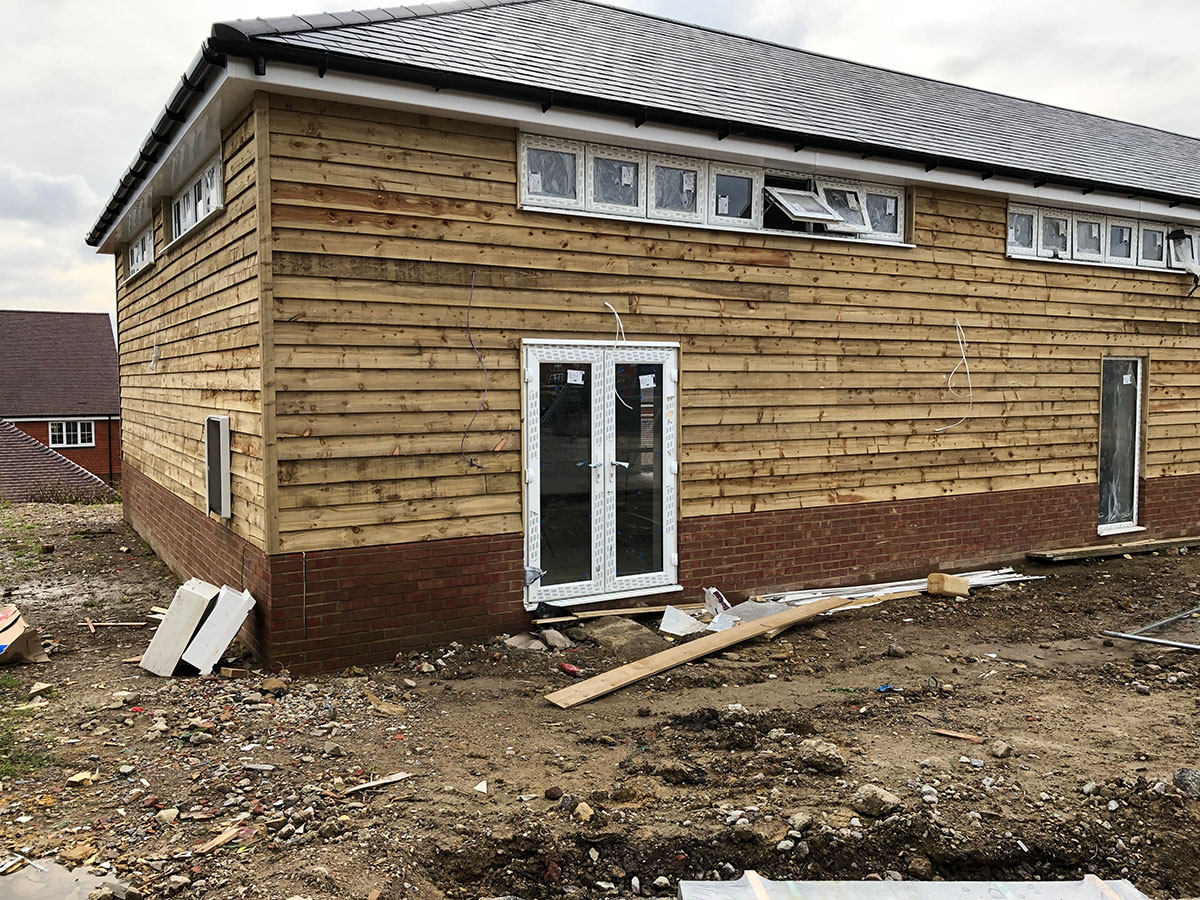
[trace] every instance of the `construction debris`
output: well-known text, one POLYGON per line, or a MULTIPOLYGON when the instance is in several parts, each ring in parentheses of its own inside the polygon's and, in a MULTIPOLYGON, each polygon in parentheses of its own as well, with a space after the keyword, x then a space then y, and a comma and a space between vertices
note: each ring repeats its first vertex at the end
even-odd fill
POLYGON ((969 595, 971 582, 968 578, 940 573, 930 573, 927 578, 927 593, 933 596, 954 597, 964 597, 969 595))
MULTIPOLYGON (((835 587, 793 591, 763 595, 760 599, 776 601, 794 606, 832 596, 838 596, 859 600, 876 599, 869 603, 854 604, 845 608, 858 608, 888 599, 896 599, 901 594, 912 596, 928 588, 927 578, 909 580, 848 587, 835 587)), ((957 577, 966 579, 972 587, 993 587, 1004 583, 1040 580, 1046 576, 1031 576, 1018 573, 1010 567, 991 570, 979 570, 957 573, 957 577)))
POLYGON ((764 618, 697 639, 689 643, 662 651, 547 695, 546 699, 560 708, 570 708, 621 688, 647 677, 783 627, 788 627, 823 612, 847 604, 849 600, 839 597, 834 597, 801 609, 789 609, 764 618))
POLYGON ((941 736, 967 741, 976 744, 981 744, 985 742, 985 739, 976 735, 948 730, 944 729, 934 728, 931 733, 941 736))
POLYGON ((762 878, 755 870, 746 870, 742 878, 736 881, 708 882, 680 881, 678 895, 681 900, 797 900, 841 900, 850 896, 858 900, 987 900, 992 897, 1003 897, 1009 900, 1034 900, 1051 897, 1055 900, 1148 900, 1147 896, 1137 889, 1127 880, 1102 880, 1094 875, 1088 875, 1078 882, 1009 882, 983 881, 904 882, 891 880, 842 882, 838 881, 774 881, 762 878))
POLYGON ((682 637, 705 631, 705 626, 687 613, 673 606, 667 606, 663 613, 659 628, 661 632, 675 636, 682 637))
POLYGON ((183 661, 195 667, 201 675, 208 675, 239 631, 255 602, 249 591, 238 591, 228 586, 222 586, 213 607, 202 623, 181 657, 183 661))
POLYGON ((1191 618, 1200 618, 1200 607, 1196 607, 1144 626, 1129 633, 1113 631, 1102 631, 1101 635, 1106 637, 1122 639, 1193 651, 1200 651, 1200 645, 1147 635, 1146 632, 1191 618))
POLYGON ((0 665, 48 662, 49 658, 42 648, 36 629, 27 625, 17 607, 10 605, 0 606, 0 665))
POLYGON ((218 587, 198 579, 191 579, 178 589, 163 621, 142 658, 141 667, 157 675, 172 676, 183 654, 204 617, 220 591, 218 587))
POLYGON ((348 795, 372 788, 381 787, 396 783, 408 779, 412 777, 412 773, 400 771, 379 779, 350 787, 345 790, 343 794, 348 795))
POLYGON ((140 662, 142 668, 161 676, 172 676, 182 660, 203 675, 209 675, 239 630, 256 602, 249 591, 233 589, 227 585, 220 588, 199 579, 191 579, 179 588, 156 633, 140 662))
POLYGON ((1142 541, 1083 547, 1065 548, 1053 550, 1030 550, 1026 555, 1028 559, 1039 562, 1066 562, 1087 559, 1113 557, 1200 546, 1200 536, 1180 538, 1142 541))

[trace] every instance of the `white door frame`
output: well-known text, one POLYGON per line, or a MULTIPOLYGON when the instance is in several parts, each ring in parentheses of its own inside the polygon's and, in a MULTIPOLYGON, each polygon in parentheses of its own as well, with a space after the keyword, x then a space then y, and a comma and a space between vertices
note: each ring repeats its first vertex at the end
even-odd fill
POLYGON ((525 606, 531 610, 544 601, 560 607, 682 590, 679 584, 677 543, 679 490, 678 342, 639 342, 527 339, 522 342, 522 390, 525 512, 524 519, 525 566, 541 569, 541 512, 539 428, 534 427, 540 420, 539 373, 542 362, 589 362, 593 369, 592 416, 592 463, 600 463, 592 469, 592 580, 544 586, 537 579, 525 587, 525 606), (615 365, 625 363, 660 363, 663 368, 663 456, 662 523, 663 569, 656 573, 616 577, 616 525, 615 492, 618 462, 615 458, 615 365))
MULTIPOLYGON (((1097 527, 1097 535, 1107 535, 1141 531, 1146 531, 1145 527, 1139 525, 1140 485, 1140 469, 1142 453, 1142 396, 1145 374, 1145 363, 1142 357, 1106 356, 1101 358, 1101 393, 1100 412, 1098 420, 1098 436, 1103 434, 1103 376, 1105 362, 1135 362, 1135 395, 1136 399, 1133 441, 1132 494, 1132 516, 1130 521, 1110 523, 1099 523, 1097 527)), ((1104 486, 1100 481, 1099 463, 1097 477, 1098 489, 1102 491, 1104 486)), ((1097 445, 1097 458, 1099 462, 1101 451, 1100 438, 1097 445)))

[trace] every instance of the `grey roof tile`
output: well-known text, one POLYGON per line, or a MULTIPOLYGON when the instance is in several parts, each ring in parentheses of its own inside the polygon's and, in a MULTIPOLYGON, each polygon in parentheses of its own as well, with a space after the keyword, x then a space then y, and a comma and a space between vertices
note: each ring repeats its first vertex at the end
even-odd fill
POLYGON ((639 107, 846 142, 1012 170, 1042 173, 1073 182, 1087 182, 1200 199, 1200 139, 844 60, 583 0, 457 0, 367 13, 373 22, 303 30, 292 20, 266 20, 274 30, 246 29, 252 39, 490 80, 639 107))
POLYGON ((117 355, 108 314, 36 311, 0 310, 0 333, 3 337, 3 350, 0 354, 0 418, 119 415, 117 355))

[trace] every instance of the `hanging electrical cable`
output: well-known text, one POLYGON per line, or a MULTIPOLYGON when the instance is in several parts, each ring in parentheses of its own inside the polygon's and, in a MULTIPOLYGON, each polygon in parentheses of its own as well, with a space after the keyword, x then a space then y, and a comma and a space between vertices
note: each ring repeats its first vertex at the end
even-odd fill
POLYGON ((935 429, 935 433, 946 431, 959 425, 967 419, 973 408, 973 388, 967 353, 967 344, 964 331, 957 317, 954 319, 956 337, 960 353, 960 359, 947 377, 947 388, 953 397, 964 400, 964 395, 954 387, 954 380, 960 369, 964 371, 967 384, 967 390, 968 410, 960 419, 948 425, 935 429))
MULTIPOLYGON (((617 329, 614 338, 614 344, 620 342, 627 342, 621 318, 619 314, 613 305, 607 301, 603 301, 604 305, 611 311, 616 319, 617 329)), ((628 404, 621 396, 614 383, 614 392, 619 402, 627 409, 632 411, 633 407, 628 404)))
POLYGON ((476 270, 472 270, 466 317, 466 327, 470 345, 476 356, 484 375, 484 388, 482 396, 476 409, 463 433, 460 443, 460 455, 469 466, 483 469, 488 468, 473 457, 467 457, 465 453, 465 442, 480 412, 484 408, 490 385, 490 375, 484 359, 474 340, 471 323, 471 315, 476 277, 476 270))

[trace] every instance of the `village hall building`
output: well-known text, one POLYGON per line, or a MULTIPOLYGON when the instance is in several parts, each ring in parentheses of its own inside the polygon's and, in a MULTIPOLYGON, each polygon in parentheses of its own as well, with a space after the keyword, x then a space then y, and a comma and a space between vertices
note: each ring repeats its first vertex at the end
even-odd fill
POLYGON ((131 524, 179 575, 247 587, 259 601, 245 636, 264 657, 302 671, 387 659, 400 650, 519 629, 538 608, 692 601, 709 584, 734 597, 782 588, 874 581, 1010 560, 1030 549, 1184 535, 1200 526, 1200 297, 1193 296, 1200 225, 1200 139, 864 65, 584 0, 458 0, 442 4, 217 24, 177 86, 87 240, 115 258, 125 509, 131 524))

